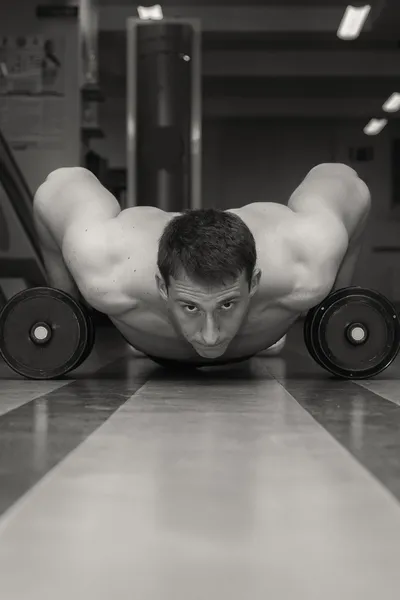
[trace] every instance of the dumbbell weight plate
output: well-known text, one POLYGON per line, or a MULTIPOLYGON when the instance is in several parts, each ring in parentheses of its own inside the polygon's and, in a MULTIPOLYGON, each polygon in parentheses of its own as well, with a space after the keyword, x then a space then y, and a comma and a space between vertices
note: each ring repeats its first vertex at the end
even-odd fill
POLYGON ((69 295, 57 289, 44 287, 38 287, 22 291, 10 299, 0 314, 0 353, 5 361, 13 370, 27 378, 36 379, 49 379, 62 376, 75 368, 87 351, 90 340, 90 331, 84 308, 69 295))
POLYGON ((317 363, 338 377, 350 379, 365 379, 376 375, 388 367, 397 356, 400 346, 400 326, 398 317, 395 309, 388 299, 378 292, 360 287, 340 289, 331 294, 314 309, 310 319, 305 327, 305 341, 311 355, 317 363))
POLYGON ((318 310, 319 306, 316 306, 308 311, 304 323, 303 328, 303 332, 305 344, 308 351, 310 355, 314 360, 319 365, 324 368, 324 365, 320 363, 318 355, 314 351, 312 341, 312 337, 311 333, 313 329, 313 320, 315 315, 318 310))
POLYGON ((2 290, 0 286, 0 312, 7 302, 6 298, 3 291, 2 290))
POLYGON ((93 349, 95 342, 95 327, 93 319, 88 310, 84 308, 84 312, 87 323, 88 329, 88 341, 84 352, 81 358, 78 363, 74 368, 75 369, 82 365, 90 355, 93 349))

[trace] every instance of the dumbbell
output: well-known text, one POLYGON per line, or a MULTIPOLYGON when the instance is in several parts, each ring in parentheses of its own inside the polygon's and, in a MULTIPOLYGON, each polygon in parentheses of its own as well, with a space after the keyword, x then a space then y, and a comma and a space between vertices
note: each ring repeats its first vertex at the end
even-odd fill
POLYGON ((0 354, 8 365, 16 372, 30 379, 51 379, 60 377, 81 365, 91 353, 95 340, 95 328, 89 311, 70 295, 58 289, 47 287, 35 287, 23 291, 12 297, 2 309, 0 315, 0 354))
POLYGON ((359 287, 351 287, 338 290, 327 296, 322 302, 307 313, 303 330, 305 344, 311 356, 319 365, 339 378, 350 379, 366 379, 374 376, 386 369, 394 360, 400 350, 400 325, 396 309, 386 297, 377 291, 359 287))

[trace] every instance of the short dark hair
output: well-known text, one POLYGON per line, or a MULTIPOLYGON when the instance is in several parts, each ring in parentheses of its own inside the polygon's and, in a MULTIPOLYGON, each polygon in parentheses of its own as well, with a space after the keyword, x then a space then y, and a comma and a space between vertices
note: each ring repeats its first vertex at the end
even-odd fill
POLYGON ((167 286, 170 282, 170 277, 176 278, 182 271, 193 280, 203 285, 220 285, 236 279, 245 271, 250 290, 251 280, 257 257, 255 240, 248 226, 235 214, 212 208, 208 209, 185 210, 182 214, 175 217, 167 224, 159 241, 157 264, 161 274, 167 286))

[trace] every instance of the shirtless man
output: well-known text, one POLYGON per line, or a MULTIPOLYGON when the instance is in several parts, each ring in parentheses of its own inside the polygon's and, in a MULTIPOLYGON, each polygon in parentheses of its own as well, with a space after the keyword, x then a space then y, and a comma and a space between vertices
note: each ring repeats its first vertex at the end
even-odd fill
POLYGON ((104 188, 93 174, 82 168, 61 168, 51 173, 35 194, 34 217, 51 286, 61 289, 107 315, 130 344, 139 351, 166 364, 211 365, 243 360, 277 344, 281 347, 285 334, 301 313, 316 305, 335 289, 350 286, 371 202, 368 188, 353 169, 343 164, 320 164, 311 170, 290 198, 287 206, 270 202, 249 204, 239 209, 224 211, 213 209, 170 214, 153 207, 134 207, 122 211, 116 199, 104 188))

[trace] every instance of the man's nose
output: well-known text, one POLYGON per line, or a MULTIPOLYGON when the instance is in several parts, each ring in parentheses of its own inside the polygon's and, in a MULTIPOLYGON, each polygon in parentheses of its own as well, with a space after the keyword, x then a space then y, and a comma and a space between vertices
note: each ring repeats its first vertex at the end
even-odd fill
POLYGON ((207 317, 202 332, 203 343, 209 347, 217 345, 219 337, 219 332, 213 319, 207 317))

